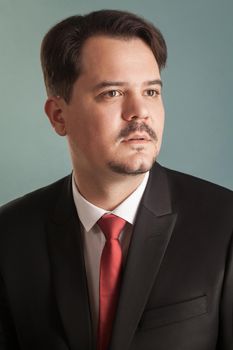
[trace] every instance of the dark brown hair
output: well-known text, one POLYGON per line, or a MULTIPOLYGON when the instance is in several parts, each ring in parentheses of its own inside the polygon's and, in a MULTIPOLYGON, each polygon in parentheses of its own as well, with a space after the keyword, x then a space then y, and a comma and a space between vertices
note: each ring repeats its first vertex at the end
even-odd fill
POLYGON ((71 95, 73 85, 79 76, 81 71, 81 50, 86 40, 92 36, 99 35, 103 35, 128 39, 135 37, 142 39, 151 49, 158 64, 160 70, 165 67, 167 56, 167 50, 165 41, 160 31, 154 25, 131 13, 115 10, 103 10, 94 12, 82 16, 80 15, 69 17, 60 22, 50 29, 43 39, 41 49, 41 61, 45 83, 48 95, 59 95, 69 102, 71 95))

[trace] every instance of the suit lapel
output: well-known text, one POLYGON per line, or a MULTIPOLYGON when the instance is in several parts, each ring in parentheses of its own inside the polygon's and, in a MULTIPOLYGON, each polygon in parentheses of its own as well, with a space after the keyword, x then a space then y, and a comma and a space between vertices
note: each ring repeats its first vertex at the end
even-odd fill
POLYGON ((81 236, 80 225, 75 208, 71 191, 71 176, 65 181, 62 194, 59 200, 51 221, 48 226, 48 242, 52 271, 52 275, 58 307, 70 348, 73 350, 78 349, 93 349, 93 339, 89 305, 87 283, 86 278, 81 236))
POLYGON ((169 189, 165 171, 156 163, 151 173, 145 193, 142 200, 135 224, 126 264, 122 284, 121 293, 110 346, 110 350, 115 350, 122 349, 127 350, 133 337, 149 296, 151 290, 154 284, 163 258, 175 225, 177 215, 172 212, 169 189))

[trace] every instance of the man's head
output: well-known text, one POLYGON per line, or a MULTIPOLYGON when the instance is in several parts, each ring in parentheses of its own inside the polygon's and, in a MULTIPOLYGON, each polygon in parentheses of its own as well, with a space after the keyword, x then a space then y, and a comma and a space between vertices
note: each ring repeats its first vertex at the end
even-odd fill
POLYGON ((160 149, 163 130, 164 112, 161 94, 161 84, 160 72, 166 62, 166 45, 160 32, 151 24, 132 14, 118 11, 105 10, 92 13, 88 15, 71 17, 59 23, 48 32, 43 41, 41 55, 44 74, 48 97, 45 107, 46 112, 57 133, 62 136, 66 135, 69 143, 73 164, 76 172, 89 174, 94 172, 101 177, 110 177, 114 174, 139 174, 148 171, 151 167, 160 149))
POLYGON ((165 67, 167 56, 167 51, 165 42, 163 37, 159 30, 150 23, 139 17, 131 13, 114 10, 101 10, 82 16, 72 16, 60 22, 50 29, 43 40, 41 50, 41 59, 43 72, 48 95, 58 95, 64 98, 68 102, 71 96, 72 88, 74 83, 82 72, 82 62, 85 58, 82 55, 82 50, 84 45, 88 38, 98 35, 104 35, 110 37, 128 40, 134 38, 139 38, 145 42, 150 48, 154 55, 160 70, 165 67))

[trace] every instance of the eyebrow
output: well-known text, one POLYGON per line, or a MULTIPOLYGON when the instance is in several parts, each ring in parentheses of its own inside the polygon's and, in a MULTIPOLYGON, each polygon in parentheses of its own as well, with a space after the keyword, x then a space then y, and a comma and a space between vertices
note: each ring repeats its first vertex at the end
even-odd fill
MULTIPOLYGON (((125 82, 121 81, 109 81, 105 80, 101 82, 94 86, 93 90, 97 90, 103 88, 115 86, 124 86, 129 85, 125 82)), ((153 80, 147 81, 142 84, 146 86, 156 85, 160 85, 162 87, 163 85, 161 80, 159 79, 155 79, 153 80)))

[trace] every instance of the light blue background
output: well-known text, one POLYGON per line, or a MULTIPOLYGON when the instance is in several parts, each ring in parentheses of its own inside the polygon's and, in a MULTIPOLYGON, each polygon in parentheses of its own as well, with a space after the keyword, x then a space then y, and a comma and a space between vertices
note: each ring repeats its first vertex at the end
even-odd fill
POLYGON ((58 21, 73 14, 83 14, 96 9, 109 8, 128 10, 144 16, 160 28, 167 40, 169 56, 167 70, 163 73, 164 89, 164 99, 166 107, 166 125, 162 150, 159 159, 161 163, 169 167, 201 177, 233 189, 233 140, 232 136, 233 126, 232 114, 233 104, 233 0, 227 0, 135 0, 101 1, 59 0, 0 0, 0 88, 1 104, 0 127, 0 204, 54 181, 70 172, 71 168, 66 141, 54 134, 42 109, 46 97, 39 60, 40 44, 43 36, 50 27, 58 21))

